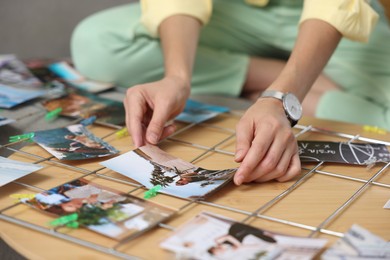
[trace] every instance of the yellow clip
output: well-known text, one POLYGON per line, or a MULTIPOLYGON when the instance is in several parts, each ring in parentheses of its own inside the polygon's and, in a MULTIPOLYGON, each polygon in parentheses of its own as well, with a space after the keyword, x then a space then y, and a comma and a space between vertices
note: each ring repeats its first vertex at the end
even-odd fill
POLYGON ((116 136, 119 138, 121 138, 127 136, 128 136, 128 132, 126 127, 124 128, 123 128, 120 130, 116 132, 116 136))
POLYGON ((385 129, 377 127, 377 126, 364 125, 363 128, 364 131, 378 134, 384 135, 388 132, 385 129))
POLYGON ((8 197, 18 200, 25 199, 31 199, 35 198, 35 194, 13 194, 8 197))

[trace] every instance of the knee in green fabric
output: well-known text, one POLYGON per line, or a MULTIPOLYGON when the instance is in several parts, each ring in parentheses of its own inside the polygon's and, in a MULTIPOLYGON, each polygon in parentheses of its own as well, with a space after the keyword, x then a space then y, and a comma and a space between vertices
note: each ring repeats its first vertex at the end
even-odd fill
POLYGON ((382 107, 361 97, 348 93, 340 91, 329 91, 321 97, 320 101, 317 107, 316 114, 317 117, 327 119, 366 125, 371 125, 380 127, 390 129, 390 114, 389 107, 382 107))

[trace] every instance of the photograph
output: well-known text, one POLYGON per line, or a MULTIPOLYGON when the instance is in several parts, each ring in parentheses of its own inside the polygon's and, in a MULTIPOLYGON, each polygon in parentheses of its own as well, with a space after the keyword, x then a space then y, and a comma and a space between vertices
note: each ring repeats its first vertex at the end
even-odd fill
POLYGON ((143 232, 148 230, 166 220, 174 214, 174 210, 110 188, 96 184, 85 179, 81 178, 79 179, 59 186, 42 193, 36 194, 35 198, 23 201, 28 205, 45 212, 59 216, 64 216, 76 213, 78 216, 77 221, 79 225, 98 233, 116 240, 121 240, 132 236, 136 236, 143 232))
POLYGON ((320 256, 322 260, 357 260, 372 259, 370 260, 379 259, 390 259, 390 243, 384 239, 372 233, 368 230, 357 224, 353 224, 351 228, 345 233, 343 237, 338 240, 320 256))
POLYGON ((212 105, 199 102, 194 100, 188 99, 185 106, 184 110, 175 118, 175 120, 188 123, 199 123, 207 120, 213 118, 222 113, 229 112, 229 108, 228 107, 212 105))
POLYGON ((62 128, 40 131, 35 132, 33 140, 50 153, 60 160, 75 160, 88 159, 109 156, 119 153, 119 151, 110 145, 94 135, 84 126, 80 124, 76 124, 62 128))
POLYGON ((386 145, 373 143, 356 143, 340 142, 318 141, 298 141, 299 155, 302 162, 322 161, 327 162, 350 164, 365 165, 382 162, 390 162, 390 154, 386 145))
POLYGON ((203 198, 230 181, 237 169, 236 168, 219 170, 210 170, 199 167, 167 153, 156 146, 150 145, 146 145, 129 152, 100 163, 102 165, 112 170, 130 178, 140 183, 149 189, 159 184, 163 187, 159 192, 182 198, 193 199, 198 199, 203 198))
POLYGON ((64 61, 53 63, 47 66, 50 70, 57 75, 76 88, 85 91, 92 93, 96 93, 104 91, 114 87, 113 83, 101 82, 88 79, 83 76, 74 68, 68 63, 64 61))
POLYGON ((11 182, 27 175, 44 167, 41 166, 36 164, 35 164, 17 161, 3 157, 0 156, 0 187, 5 185, 11 182))
POLYGON ((14 121, 14 119, 1 116, 0 117, 0 126, 6 125, 12 123, 16 121, 15 119, 14 121))
POLYGON ((117 101, 104 98, 91 94, 75 91, 77 92, 72 92, 67 95, 63 97, 58 98, 45 101, 41 104, 49 111, 59 108, 63 108, 62 109, 61 115, 70 117, 79 118, 88 118, 92 116, 96 116, 97 118, 96 123, 99 123, 107 125, 114 125, 121 126, 125 125, 125 112, 124 108, 123 103, 117 101))
POLYGON ((0 83, 0 108, 8 108, 6 109, 12 108, 27 101, 43 96, 46 94, 46 90, 21 89, 14 87, 4 85, 0 83))
POLYGON ((12 86, 20 88, 31 89, 38 88, 42 86, 42 82, 32 74, 23 62, 18 59, 15 55, 10 54, 6 55, 0 55, 0 83, 8 86, 12 86))
POLYGON ((162 248, 173 252, 184 259, 200 259, 204 260, 223 259, 274 259, 281 260, 296 259, 305 260, 313 259, 316 255, 327 243, 327 239, 308 238, 284 235, 256 228, 210 212, 202 212, 178 228, 166 239, 160 245, 162 248))

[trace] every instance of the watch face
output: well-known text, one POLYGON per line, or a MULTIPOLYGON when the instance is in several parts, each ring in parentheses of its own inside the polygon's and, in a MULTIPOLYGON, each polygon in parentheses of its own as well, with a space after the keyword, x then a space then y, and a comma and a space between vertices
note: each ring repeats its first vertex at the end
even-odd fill
POLYGON ((296 96, 290 93, 287 93, 284 97, 283 102, 285 109, 288 114, 292 120, 297 121, 301 118, 302 114, 302 108, 299 101, 296 97, 296 96))

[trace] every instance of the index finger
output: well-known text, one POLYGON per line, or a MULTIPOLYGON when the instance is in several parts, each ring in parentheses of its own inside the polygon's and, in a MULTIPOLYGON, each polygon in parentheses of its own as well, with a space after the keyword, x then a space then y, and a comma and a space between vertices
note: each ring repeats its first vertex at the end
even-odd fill
POLYGON ((143 127, 142 123, 145 112, 145 104, 142 100, 134 98, 134 97, 130 99, 127 95, 124 101, 124 102, 126 113, 126 125, 129 131, 132 138, 133 142, 136 147, 139 147, 145 144, 144 139, 145 133, 144 135, 143 127), (129 104, 132 104, 131 109, 129 108, 129 104))

